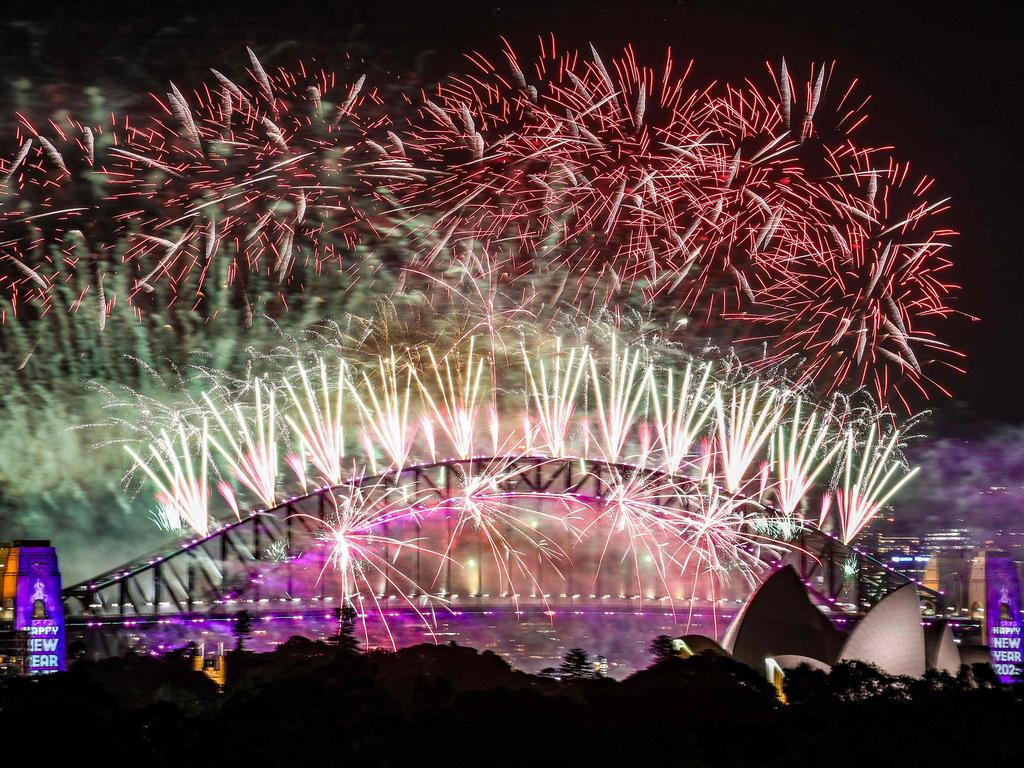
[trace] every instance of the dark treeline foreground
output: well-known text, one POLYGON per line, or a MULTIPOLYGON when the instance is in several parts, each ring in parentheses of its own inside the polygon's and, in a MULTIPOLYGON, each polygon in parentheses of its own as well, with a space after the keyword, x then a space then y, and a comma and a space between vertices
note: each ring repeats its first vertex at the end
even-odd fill
POLYGON ((69 672, 36 679, 7 679, 0 686, 0 724, 5 753, 45 754, 52 765, 58 757, 121 766, 399 766, 576 765, 591 766, 940 765, 971 764, 982 754, 987 765, 1021 754, 1020 737, 1024 723, 1024 691, 1000 688, 985 667, 963 670, 958 678, 931 675, 921 680, 891 678, 861 664, 839 665, 829 675, 804 668, 789 674, 785 706, 759 674, 722 656, 664 657, 622 682, 593 677, 585 664, 567 668, 576 675, 557 680, 515 671, 497 655, 463 647, 423 645, 391 653, 360 653, 349 647, 294 638, 272 654, 229 653, 228 681, 224 692, 192 666, 187 653, 76 662, 69 672))

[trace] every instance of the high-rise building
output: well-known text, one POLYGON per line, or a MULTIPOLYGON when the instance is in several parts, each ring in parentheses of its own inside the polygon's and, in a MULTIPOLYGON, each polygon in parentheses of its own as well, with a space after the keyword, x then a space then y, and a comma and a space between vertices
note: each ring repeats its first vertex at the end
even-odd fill
POLYGON ((984 546, 993 548, 997 548, 1004 551, 1014 559, 1020 561, 1024 561, 1024 531, 1019 528, 1001 528, 994 531, 984 542, 984 546))
POLYGON ((875 544, 876 557, 882 560, 886 560, 893 555, 913 556, 922 554, 921 540, 918 536, 895 535, 880 533, 875 544))
POLYGON ((901 571, 917 581, 922 581, 929 558, 929 554, 924 551, 919 536, 899 535, 879 532, 874 541, 874 554, 876 558, 895 570, 901 571))
POLYGON ((976 546, 975 538, 972 532, 966 528, 954 528, 950 529, 931 531, 925 534, 922 541, 922 548, 925 554, 959 552, 971 550, 976 546))
POLYGON ((924 580, 927 567, 932 556, 919 554, 891 554, 883 561, 893 569, 902 572, 916 581, 921 582, 924 580))

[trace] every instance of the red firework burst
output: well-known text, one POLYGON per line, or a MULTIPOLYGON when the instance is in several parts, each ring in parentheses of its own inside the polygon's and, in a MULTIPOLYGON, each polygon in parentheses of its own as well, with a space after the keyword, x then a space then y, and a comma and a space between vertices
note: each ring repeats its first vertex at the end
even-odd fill
POLYGON ((679 268, 687 260, 680 228, 680 202, 697 194, 688 187, 701 177, 689 150, 701 141, 687 121, 703 97, 684 88, 687 66, 678 68, 669 53, 660 71, 640 66, 630 48, 607 66, 595 50, 586 58, 575 52, 559 52, 553 38, 541 41, 541 56, 526 68, 507 44, 501 66, 478 54, 470 56, 475 73, 445 81, 425 99, 417 121, 405 128, 402 144, 428 181, 394 189, 410 219, 425 212, 441 213, 443 237, 431 241, 427 255, 432 260, 444 247, 468 240, 493 246, 515 242, 520 248, 510 259, 551 255, 550 266, 567 266, 580 273, 606 272, 616 284, 632 288, 639 279, 652 283, 659 274, 679 268))
POLYGON ((699 321, 688 328, 719 343, 739 338, 741 355, 760 367, 791 363, 797 376, 827 391, 868 386, 881 400, 942 389, 933 373, 960 357, 936 336, 937 321, 951 314, 948 247, 953 232, 938 220, 947 203, 931 197, 931 181, 912 182, 909 167, 896 161, 890 148, 863 147, 855 137, 868 101, 853 84, 832 89, 833 65, 813 67, 805 81, 794 78, 784 62, 765 90, 752 83, 689 86, 691 63, 678 64, 670 50, 656 66, 643 65, 629 46, 617 57, 559 49, 553 37, 540 40, 540 55, 526 64, 507 42, 497 59, 470 53, 468 73, 451 77, 421 94, 413 116, 400 120, 362 78, 340 79, 318 66, 268 72, 252 54, 247 82, 239 85, 216 71, 210 84, 186 94, 174 86, 156 100, 157 114, 137 121, 117 117, 104 133, 67 120, 38 130, 23 119, 17 148, 0 167, 0 243, 6 256, 0 277, 15 307, 26 299, 46 304, 60 288, 71 311, 95 292, 102 324, 116 292, 130 302, 201 301, 207 280, 234 286, 244 302, 252 288, 299 291, 306 275, 328 269, 354 273, 360 267, 357 245, 384 246, 396 235, 415 252, 400 259, 408 280, 443 281, 483 245, 494 290, 536 297, 539 302, 619 310, 623 304, 699 321))
POLYGON ((947 200, 928 201, 932 181, 924 176, 914 181, 908 165, 891 161, 887 168, 868 167, 865 154, 856 154, 851 165, 833 181, 834 199, 847 212, 845 226, 833 228, 831 247, 814 260, 794 267, 795 279, 765 289, 758 297, 760 304, 773 310, 758 319, 776 329, 770 348, 777 359, 796 354, 806 359, 797 370, 803 378, 822 381, 826 388, 869 386, 880 400, 895 391, 910 411, 901 389, 908 383, 928 396, 928 385, 948 395, 928 372, 935 363, 957 369, 955 361, 963 356, 938 339, 929 324, 954 312, 947 304, 954 287, 946 276, 953 264, 945 255, 955 232, 935 221, 947 208, 947 200))
POLYGON ((60 285, 66 264, 73 264, 84 258, 89 263, 88 236, 97 226, 88 197, 91 190, 83 190, 81 185, 89 185, 97 151, 97 142, 104 140, 100 129, 83 125, 69 118, 48 121, 42 129, 19 114, 17 137, 20 147, 10 159, 0 160, 0 248, 5 253, 0 281, 16 312, 22 301, 45 301, 54 287, 60 285))
POLYGON ((173 84, 165 95, 155 95, 156 113, 140 121, 117 117, 105 135, 69 121, 67 126, 51 123, 45 135, 23 120, 21 151, 0 168, 7 198, 13 202, 4 212, 4 242, 15 254, 5 276, 13 295, 29 293, 45 301, 48 288, 74 275, 81 265, 80 247, 97 263, 97 291, 107 270, 117 271, 129 302, 137 303, 158 286, 166 302, 200 300, 208 278, 229 285, 259 279, 277 286, 300 282, 305 272, 352 267, 351 255, 362 234, 375 228, 371 191, 379 178, 403 173, 401 164, 381 161, 367 153, 366 132, 388 121, 379 94, 360 77, 344 82, 331 72, 301 64, 293 71, 281 68, 268 73, 251 51, 250 83, 239 85, 214 70, 214 81, 186 94, 173 84), (41 246, 55 246, 56 255, 41 246))
POLYGON ((163 278, 173 285, 196 271, 201 275, 195 288, 200 289, 208 271, 218 259, 228 258, 227 283, 232 283, 251 273, 263 273, 284 284, 296 268, 320 272, 327 263, 341 267, 368 224, 366 203, 374 175, 384 172, 383 166, 358 155, 366 130, 374 125, 361 112, 381 100, 374 89, 364 89, 364 78, 344 83, 324 69, 266 72, 252 54, 251 84, 242 88, 215 71, 217 83, 186 96, 173 85, 165 98, 157 98, 161 114, 140 125, 125 124, 106 171, 113 195, 127 201, 129 207, 118 216, 134 236, 124 259, 149 266, 137 275, 136 292, 163 278))

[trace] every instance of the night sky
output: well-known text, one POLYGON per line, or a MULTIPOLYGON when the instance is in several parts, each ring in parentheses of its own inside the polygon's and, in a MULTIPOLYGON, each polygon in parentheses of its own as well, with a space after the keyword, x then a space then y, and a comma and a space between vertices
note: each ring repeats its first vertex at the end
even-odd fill
POLYGON ((952 197, 951 224, 961 232, 953 251, 964 316, 945 323, 948 341, 967 354, 968 375, 943 379, 957 397, 952 401, 934 401, 938 431, 1024 421, 1024 399, 1020 392, 1024 303, 1018 229, 1024 197, 1024 156, 1020 134, 1020 102, 1024 63, 1016 48, 1024 12, 1018 3, 990 3, 968 6, 879 3, 795 3, 575 2, 543 3, 290 3, 254 10, 259 4, 196 12, 186 4, 164 3, 159 9, 133 5, 52 4, 46 9, 16 11, 3 29, 5 69, 31 70, 34 78, 78 88, 106 80, 134 81, 138 94, 207 67, 237 63, 247 44, 287 59, 314 56, 329 59, 346 46, 374 55, 370 62, 399 72, 413 66, 438 77, 458 66, 462 50, 495 51, 503 34, 522 50, 532 47, 536 35, 554 32, 565 46, 592 43, 609 54, 628 42, 658 58, 668 44, 679 58, 696 58, 695 79, 765 77, 764 62, 786 57, 793 72, 805 72, 811 61, 838 60, 835 87, 856 76, 872 99, 861 142, 893 142, 899 155, 937 179, 935 195, 952 197))
MULTIPOLYGON (((1019 518, 1024 492, 1024 398, 1021 394, 1024 317, 1024 272, 1017 244, 1024 194, 1020 96, 1024 70, 1017 39, 1024 20, 1023 6, 1009 3, 954 7, 884 3, 682 2, 606 2, 411 3, 391 2, 301 2, 195 8, 195 3, 42 3, 6 9, 0 28, 0 99, 7 107, 0 117, 0 130, 13 137, 12 114, 19 106, 18 84, 31 82, 32 96, 26 111, 83 107, 96 86, 104 103, 124 114, 152 108, 146 92, 164 90, 171 79, 182 86, 207 80, 210 67, 236 73, 245 63, 247 44, 269 64, 316 58, 332 65, 347 51, 364 59, 372 82, 414 71, 431 82, 463 67, 463 51, 497 52, 502 34, 523 54, 536 50, 536 36, 554 33, 564 47, 585 48, 590 41, 607 57, 632 42, 642 59, 659 63, 670 45, 676 60, 695 58, 692 85, 751 76, 762 88, 770 84, 766 61, 776 68, 784 55, 792 72, 804 76, 813 62, 837 60, 833 90, 858 77, 862 93, 871 94, 870 122, 857 133, 862 144, 895 144, 896 155, 937 180, 931 197, 951 197, 953 209, 943 220, 961 233, 950 254, 957 266, 951 279, 963 286, 955 306, 963 314, 942 324, 943 338, 967 354, 967 375, 942 378, 956 397, 920 404, 934 413, 914 428, 920 436, 908 458, 924 471, 899 502, 899 525, 917 532, 964 523, 982 532, 995 532, 1019 518)), ((0 524, 20 535, 53 536, 84 572, 94 566, 96 532, 109 530, 109 521, 67 507, 58 524, 41 511, 22 526, 24 500, 14 498, 0 524)), ((139 538, 122 537, 123 557, 136 554, 157 532, 143 515, 126 515, 121 525, 139 538)))

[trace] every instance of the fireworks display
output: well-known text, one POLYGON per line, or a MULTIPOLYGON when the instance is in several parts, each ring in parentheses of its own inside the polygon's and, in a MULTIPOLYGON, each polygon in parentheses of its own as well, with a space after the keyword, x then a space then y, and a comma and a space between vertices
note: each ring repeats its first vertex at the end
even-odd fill
POLYGON ((243 78, 214 71, 209 82, 153 95, 153 113, 90 126, 68 118, 38 124, 20 115, 14 150, 0 161, 0 277, 5 323, 69 313, 94 313, 100 335, 116 310, 143 319, 185 305, 194 325, 240 310, 248 326, 259 309, 281 316, 300 298, 317 315, 315 281, 328 274, 336 291, 393 307, 395 321, 381 334, 355 333, 348 352, 300 349, 275 366, 132 425, 148 445, 129 448, 134 464, 154 487, 160 525, 205 535, 216 518, 277 506, 292 494, 333 488, 321 539, 346 601, 375 602, 386 589, 401 595, 426 624, 453 588, 452 568, 479 591, 485 569, 503 597, 544 596, 553 578, 584 580, 589 592, 614 574, 624 591, 650 600, 737 578, 751 584, 801 526, 816 525, 850 544, 913 474, 901 459, 897 410, 912 416, 922 399, 946 392, 942 381, 961 356, 939 336, 953 296, 947 202, 889 148, 860 145, 867 100, 856 83, 837 86, 833 65, 815 65, 802 80, 783 62, 760 80, 698 84, 692 63, 667 54, 646 65, 629 45, 618 55, 563 49, 548 36, 533 59, 505 44, 496 56, 469 53, 465 70, 411 95, 373 83, 350 62, 340 75, 317 66, 266 67, 251 49, 243 78), (525 492, 517 482, 524 458, 602 466, 594 495, 565 491, 525 492), (406 468, 466 461, 443 493, 411 492, 398 482, 406 468), (445 545, 422 532, 444 520, 445 545), (436 563, 436 576, 425 584, 419 562, 436 563), (257 307, 257 291, 275 298, 257 307))
POLYGON ((607 60, 596 51, 560 51, 554 39, 543 39, 539 58, 528 63, 508 46, 496 58, 468 55, 469 70, 423 92, 415 104, 388 104, 361 74, 343 78, 318 67, 266 70, 251 51, 247 76, 237 83, 216 70, 210 83, 156 95, 156 114, 139 121, 117 115, 106 128, 56 121, 38 127, 23 117, 16 150, 1 163, 4 289, 14 313, 45 312, 56 291, 71 292, 67 309, 95 311, 101 326, 117 301, 145 310, 181 300, 213 316, 219 308, 205 305, 208 282, 237 287, 232 300, 246 304, 254 284, 272 286, 284 306, 312 275, 334 270, 353 283, 397 267, 405 281, 446 280, 471 250, 486 252, 487 274, 504 291, 591 313, 601 308, 642 304, 689 330, 733 342, 750 365, 786 367, 824 392, 868 387, 878 399, 911 404, 908 397, 943 392, 940 373, 960 357, 936 333, 951 311, 948 248, 955 233, 940 221, 948 203, 933 193, 933 183, 885 150, 855 143, 867 99, 854 86, 832 88, 833 67, 815 67, 803 83, 783 65, 762 90, 750 83, 690 86, 692 64, 677 61, 671 51, 654 67, 642 65, 631 48, 607 60), (396 266, 374 262, 367 277, 362 249, 390 251, 396 239, 411 253, 396 266))
POLYGON ((602 580, 627 579, 622 589, 652 600, 681 593, 669 584, 718 585, 736 577, 753 584, 769 559, 787 549, 786 538, 764 534, 816 523, 849 543, 911 475, 898 457, 899 434, 833 399, 828 408, 810 407, 799 394, 758 382, 734 383, 717 374, 710 364, 688 366, 682 376, 653 360, 650 350, 622 345, 613 337, 604 351, 556 342, 509 357, 503 378, 528 382, 518 393, 490 386, 483 374, 500 361, 473 338, 442 353, 428 347, 392 350, 387 357, 359 360, 317 358, 309 367, 297 360, 276 378, 256 377, 233 396, 206 397, 188 415, 191 428, 179 420, 180 446, 171 444, 161 429, 147 458, 132 450, 133 460, 156 482, 163 524, 203 532, 211 515, 206 473, 224 478, 219 487, 232 513, 241 506, 273 507, 298 489, 334 487, 338 513, 328 517, 326 536, 345 588, 343 599, 361 602, 384 593, 380 578, 395 579, 443 604, 452 580, 420 582, 396 558, 383 570, 388 548, 428 554, 438 568, 489 569, 500 594, 515 603, 519 595, 550 592, 552 575, 568 572, 594 590, 602 580), (597 494, 581 496, 576 487, 525 492, 517 480, 539 462, 578 461, 583 474, 598 461, 597 494), (456 477, 426 494, 398 483, 405 469, 459 461, 456 477), (815 482, 830 469, 838 481, 834 499, 815 482), (291 475, 280 473, 276 456, 287 453, 291 475), (277 413, 275 392, 289 392, 291 400, 277 413), (448 531, 434 535, 422 531, 445 520, 448 531), (811 520, 824 502, 833 511, 822 520, 811 520), (308 371, 320 371, 316 387, 308 371), (537 567, 548 573, 542 586, 537 567))

